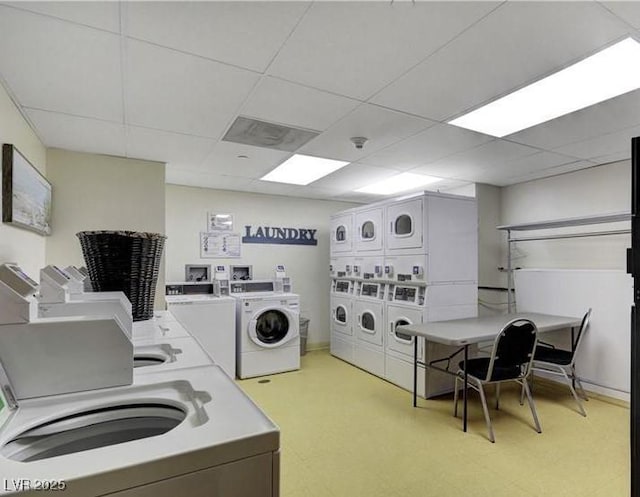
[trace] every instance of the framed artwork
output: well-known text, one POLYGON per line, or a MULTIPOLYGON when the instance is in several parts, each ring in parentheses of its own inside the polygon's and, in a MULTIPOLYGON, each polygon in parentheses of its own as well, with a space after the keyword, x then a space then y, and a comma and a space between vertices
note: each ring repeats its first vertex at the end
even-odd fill
POLYGON ((207 231, 211 232, 214 231, 233 231, 233 215, 229 214, 218 214, 211 212, 207 212, 207 231))
POLYGON ((43 235, 51 234, 52 186, 41 173, 11 144, 4 144, 2 151, 2 221, 23 228, 28 229, 43 235))

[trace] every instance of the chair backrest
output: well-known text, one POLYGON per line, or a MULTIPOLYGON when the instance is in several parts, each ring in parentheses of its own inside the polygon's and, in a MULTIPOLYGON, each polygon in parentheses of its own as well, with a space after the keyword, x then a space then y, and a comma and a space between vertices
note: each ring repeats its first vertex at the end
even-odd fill
POLYGON ((577 336, 574 338, 574 342, 572 345, 572 352, 571 366, 575 361, 577 352, 585 334, 585 333, 589 326, 592 309, 590 307, 583 317, 577 336))
POLYGON ((486 381, 493 381, 522 378, 529 374, 537 341, 537 328, 534 322, 528 319, 516 318, 505 324, 495 340, 490 359, 486 381))

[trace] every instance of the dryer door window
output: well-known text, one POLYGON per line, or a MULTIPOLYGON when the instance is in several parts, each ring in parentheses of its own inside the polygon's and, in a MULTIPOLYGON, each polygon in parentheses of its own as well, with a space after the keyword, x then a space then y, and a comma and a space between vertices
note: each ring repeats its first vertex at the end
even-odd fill
POLYGON ((393 332, 396 340, 401 343, 408 344, 413 344, 413 336, 403 333, 397 329, 401 326, 412 324, 412 323, 405 319, 401 318, 394 323, 394 328, 393 332))
POLYGON ((395 219, 394 226, 394 231, 396 236, 410 236, 413 231, 413 224, 411 216, 407 214, 402 214, 395 219))
POLYGON ((290 327, 289 318, 281 311, 272 309, 264 312, 257 318, 255 328, 257 340, 265 344, 274 344, 279 342, 284 339, 289 331, 290 327))
POLYGON ((371 221, 367 221, 362 224, 361 231, 361 238, 364 240, 371 240, 375 238, 375 226, 373 222, 371 221))
POLYGON ((365 311, 361 317, 361 326, 363 330, 371 334, 375 333, 375 318, 373 314, 369 311, 365 311))
POLYGON ((338 323, 345 324, 346 324, 347 320, 347 311, 345 307, 341 305, 340 305, 336 308, 335 313, 335 319, 338 323))
POLYGON ((335 237, 336 235, 336 241, 341 242, 347 241, 346 240, 346 228, 341 225, 336 228, 335 237))

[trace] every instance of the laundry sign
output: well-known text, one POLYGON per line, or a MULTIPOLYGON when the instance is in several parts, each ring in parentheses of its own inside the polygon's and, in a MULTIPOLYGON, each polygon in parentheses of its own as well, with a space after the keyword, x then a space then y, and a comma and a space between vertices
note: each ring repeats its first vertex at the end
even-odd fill
POLYGON ((245 225, 245 233, 242 239, 242 243, 269 244, 309 245, 317 246, 317 241, 316 237, 317 229, 281 227, 261 226, 255 227, 251 225, 245 225))

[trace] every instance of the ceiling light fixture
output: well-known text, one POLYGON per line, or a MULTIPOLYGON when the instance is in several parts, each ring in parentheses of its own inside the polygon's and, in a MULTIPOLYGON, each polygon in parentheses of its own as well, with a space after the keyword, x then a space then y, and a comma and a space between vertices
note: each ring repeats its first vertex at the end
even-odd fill
POLYGON ((349 162, 328 159, 296 154, 291 157, 260 179, 266 181, 302 185, 307 185, 347 165, 349 162))
POLYGON ((450 124, 497 137, 502 137, 553 119, 640 88, 640 44, 632 38, 628 38, 611 46, 564 69, 449 122, 450 124))
POLYGON ((442 180, 436 177, 405 172, 392 177, 356 190, 356 192, 373 194, 388 195, 419 188, 442 180))

